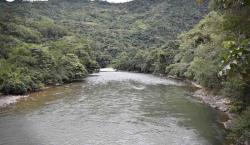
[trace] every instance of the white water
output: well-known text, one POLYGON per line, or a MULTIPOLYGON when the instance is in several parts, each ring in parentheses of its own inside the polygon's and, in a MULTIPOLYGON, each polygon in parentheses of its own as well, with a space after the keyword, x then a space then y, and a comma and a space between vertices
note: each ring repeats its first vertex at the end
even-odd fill
POLYGON ((6 96, 0 97, 0 108, 5 107, 11 104, 15 104, 18 100, 28 97, 28 95, 22 95, 24 96, 19 95, 17 96, 6 96))
POLYGON ((100 72, 115 72, 117 70, 113 68, 102 68, 101 67, 100 72))

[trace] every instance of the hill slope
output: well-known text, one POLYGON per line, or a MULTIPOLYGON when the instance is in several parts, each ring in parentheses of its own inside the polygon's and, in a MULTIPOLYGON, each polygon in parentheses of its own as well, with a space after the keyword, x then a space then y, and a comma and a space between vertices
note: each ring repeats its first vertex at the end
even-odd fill
POLYGON ((191 28, 202 16, 206 9, 198 6, 193 2, 186 0, 179 0, 175 1, 169 0, 138 0, 124 4, 112 4, 105 2, 90 2, 86 0, 76 0, 72 1, 62 0, 51 0, 48 2, 22 2, 18 1, 11 3, 0 1, 0 60, 1 67, 6 69, 1 69, 0 76, 1 92, 8 94, 20 94, 39 89, 45 85, 51 85, 74 81, 85 76, 87 72, 91 72, 98 68, 98 63, 102 68, 111 63, 113 59, 123 52, 135 52, 139 49, 153 49, 162 47, 169 43, 171 40, 175 40, 176 36, 184 30, 191 28))

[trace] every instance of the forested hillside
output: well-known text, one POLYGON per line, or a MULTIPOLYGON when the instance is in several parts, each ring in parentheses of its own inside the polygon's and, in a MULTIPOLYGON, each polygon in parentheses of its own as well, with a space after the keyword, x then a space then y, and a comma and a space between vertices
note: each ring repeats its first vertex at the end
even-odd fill
POLYGON ((237 120, 231 135, 234 138, 240 138, 238 144, 243 144, 250 136, 250 118, 249 104, 250 86, 250 41, 250 16, 249 0, 241 0, 237 1, 231 0, 226 1, 216 0, 206 1, 174 0, 137 0, 122 4, 112 4, 100 1, 76 0, 50 0, 46 2, 27 2, 17 1, 10 3, 0 0, 0 89, 3 94, 23 94, 40 89, 49 85, 57 85, 79 80, 98 69, 110 65, 120 70, 169 75, 177 78, 188 79, 196 82, 215 94, 229 97, 233 100, 231 111, 242 115, 237 120))
POLYGON ((114 63, 116 68, 126 70, 131 70, 141 72, 162 74, 194 81, 203 86, 215 95, 220 95, 228 97, 232 100, 230 112, 241 114, 234 122, 233 132, 229 136, 237 140, 237 144, 248 144, 250 137, 250 110, 249 108, 250 82, 250 21, 249 13, 250 13, 249 1, 247 0, 238 1, 230 0, 226 1, 214 0, 209 3, 210 12, 196 25, 190 30, 179 35, 176 41, 172 42, 161 48, 157 48, 150 51, 139 49, 134 53, 128 52, 120 54, 120 55, 114 63))
POLYGON ((0 59, 1 68, 0 76, 1 92, 7 94, 21 94, 42 88, 45 85, 55 85, 80 79, 90 73, 99 68, 111 64, 114 58, 122 59, 121 55, 127 52, 134 53, 139 49, 148 51, 163 47, 175 39, 179 33, 192 27, 201 17, 206 9, 198 6, 195 2, 191 2, 180 0, 176 1, 150 0, 140 0, 125 4, 111 4, 99 1, 92 2, 85 0, 72 1, 62 0, 51 0, 48 2, 27 2, 17 1, 9 3, 2 0, 0 3, 0 44, 0 59))

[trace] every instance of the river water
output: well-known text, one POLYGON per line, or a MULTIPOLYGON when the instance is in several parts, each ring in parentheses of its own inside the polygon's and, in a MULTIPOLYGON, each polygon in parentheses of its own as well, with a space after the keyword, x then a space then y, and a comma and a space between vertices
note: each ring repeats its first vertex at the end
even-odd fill
POLYGON ((150 75, 124 72, 101 72, 92 75, 85 79, 85 81, 52 88, 40 92, 34 93, 15 104, 1 110, 0 115, 0 145, 101 145, 220 145, 224 144, 225 137, 225 131, 218 122, 225 117, 220 113, 203 104, 193 96, 193 89, 183 83, 150 75))

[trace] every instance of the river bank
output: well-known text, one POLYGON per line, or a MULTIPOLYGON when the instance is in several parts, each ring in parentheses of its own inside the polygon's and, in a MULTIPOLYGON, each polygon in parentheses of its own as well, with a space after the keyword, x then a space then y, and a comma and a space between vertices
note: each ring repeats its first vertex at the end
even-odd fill
POLYGON ((226 131, 218 121, 225 115, 205 105, 193 97, 193 87, 182 82, 162 77, 157 77, 153 75, 118 71, 119 72, 101 72, 86 78, 84 82, 68 84, 48 89, 35 93, 30 94, 28 98, 18 103, 3 110, 3 114, 0 118, 0 122, 2 130, 0 142, 4 144, 44 144, 62 144, 66 142, 69 144, 106 144, 115 145, 121 143, 125 145, 150 144, 166 144, 177 145, 181 144, 186 145, 194 144, 211 145, 229 145, 226 143, 226 131), (29 140, 25 139, 29 136, 29 140))
POLYGON ((180 78, 177 78, 173 76, 167 76, 167 78, 171 78, 181 80, 193 86, 198 89, 194 92, 193 96, 194 96, 202 100, 203 103, 217 110, 225 113, 228 117, 229 118, 225 121, 221 122, 223 125, 225 129, 230 130, 232 127, 232 121, 237 115, 233 113, 230 112, 230 104, 233 102, 227 97, 216 95, 215 96, 212 92, 208 91, 202 86, 198 84, 193 81, 188 80, 180 78))
MULTIPOLYGON (((58 84, 54 86, 47 86, 37 91, 31 92, 27 93, 29 94, 21 95, 6 95, 0 94, 0 109, 3 108, 5 108, 18 102, 19 101, 28 97, 33 93, 39 92, 40 91, 44 91, 48 89, 53 87, 65 85, 66 84, 58 84)), ((96 72, 114 72, 118 70, 111 68, 110 68, 102 68, 96 72)))
POLYGON ((204 102, 202 103, 206 104, 215 109, 223 112, 227 114, 228 118, 229 119, 224 122, 221 123, 223 124, 225 129, 231 129, 232 127, 232 121, 236 114, 230 112, 230 105, 232 101, 228 98, 220 96, 210 94, 212 93, 208 91, 202 88, 203 89, 199 89, 194 92, 194 96, 199 98, 204 102))
POLYGON ((193 81, 187 80, 188 79, 177 78, 173 76, 167 76, 167 78, 171 78, 181 80, 193 86, 198 89, 194 92, 193 96, 194 96, 201 99, 203 103, 217 110, 225 113, 228 117, 229 118, 225 121, 221 122, 223 124, 224 128, 230 130, 232 127, 232 121, 237 115, 233 113, 230 112, 230 104, 233 102, 227 97, 216 95, 214 95, 211 91, 207 91, 204 87, 198 84, 193 81))
MULTIPOLYGON (((227 114, 228 118, 225 122, 221 122, 223 125, 225 129, 230 129, 232 126, 232 120, 236 115, 232 113, 229 113, 231 100, 228 98, 227 98, 220 96, 215 96, 210 92, 208 91, 198 84, 195 83, 195 82, 184 80, 181 80, 199 89, 194 92, 193 96, 201 99, 204 104, 208 105, 213 108, 227 114)), ((9 95, 3 96, 5 95, 0 95, 0 108, 4 108, 16 103, 20 100, 27 98, 31 93, 30 93, 26 95, 9 95)), ((99 72, 114 72, 118 70, 111 68, 103 68, 99 70, 101 71, 99 72)), ((182 79, 171 77, 172 76, 167 76, 167 79, 174 79, 179 81, 182 79)), ((46 87, 38 91, 44 91, 47 89, 52 87, 51 85, 50 87, 46 87)), ((156 75, 160 77, 165 77, 162 75, 156 75)))

